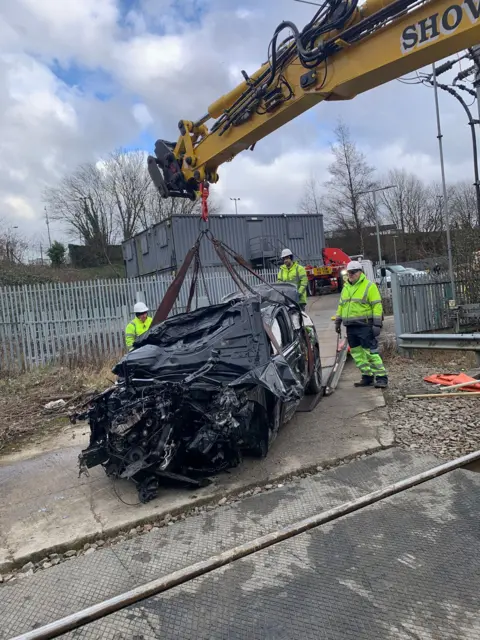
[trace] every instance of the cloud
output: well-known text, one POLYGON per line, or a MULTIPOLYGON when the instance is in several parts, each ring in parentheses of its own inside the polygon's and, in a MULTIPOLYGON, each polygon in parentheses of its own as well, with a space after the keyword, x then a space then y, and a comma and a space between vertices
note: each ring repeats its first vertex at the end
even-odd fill
MULTIPOLYGON (((243 214, 294 213, 299 212, 299 206, 305 184, 311 177, 315 178, 320 192, 326 192, 322 185, 329 179, 328 166, 334 159, 328 147, 304 152, 297 150, 284 152, 278 155, 270 162, 261 162, 256 158, 245 153, 237 157, 234 163, 224 165, 219 183, 211 188, 211 192, 227 212, 234 212, 234 203, 230 201, 231 196, 239 198, 238 211, 243 214)), ((378 148, 360 147, 372 165, 378 169, 377 178, 396 168, 402 168, 430 182, 440 182, 440 166, 438 158, 423 152, 409 150, 402 138, 378 148)), ((446 162, 445 170, 450 181, 460 181, 471 174, 473 179, 471 160, 464 158, 462 162, 446 162)))
POLYGON ((7 195, 3 200, 3 205, 12 216, 13 217, 18 217, 27 220, 31 220, 35 218, 35 213, 33 209, 27 201, 18 196, 12 195, 7 195))
POLYGON ((58 60, 64 62, 80 60, 82 64, 89 66, 101 65, 103 58, 108 54, 109 46, 117 31, 117 23, 119 16, 118 7, 115 0, 41 0, 18 0, 1 4, 0 19, 17 34, 17 43, 26 52, 41 56, 48 60, 58 60))
POLYGON ((148 128, 154 121, 152 116, 147 106, 143 103, 136 103, 132 108, 132 112, 135 119, 142 128, 148 128))
MULTIPOLYGON (((241 69, 250 74, 267 59, 268 44, 276 26, 287 17, 302 27, 313 15, 313 7, 288 0, 264 3, 251 0, 45 0, 19 0, 0 4, 0 198, 5 216, 27 234, 45 232, 42 193, 46 185, 52 185, 82 162, 99 160, 115 148, 132 145, 132 141, 160 137, 175 140, 178 119, 197 119, 206 112, 207 106, 242 80, 241 69)), ((408 86, 394 81, 349 101, 323 103, 258 143, 254 152, 245 152, 220 168, 221 182, 212 188, 229 212, 234 207, 229 197, 240 197, 239 211, 258 214, 296 211, 305 181, 314 174, 320 183, 327 179, 332 131, 339 117, 344 118, 368 160, 382 171, 402 166, 427 180, 440 180, 433 91, 423 86, 408 86)), ((440 93, 447 177, 451 181, 472 175, 470 132, 462 109, 451 96, 440 93)), ((52 222, 52 234, 61 238, 65 231, 52 222)))

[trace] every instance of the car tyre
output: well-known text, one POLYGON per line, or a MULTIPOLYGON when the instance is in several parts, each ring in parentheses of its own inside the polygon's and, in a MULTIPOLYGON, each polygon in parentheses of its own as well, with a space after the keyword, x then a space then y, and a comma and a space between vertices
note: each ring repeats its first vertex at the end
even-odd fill
MULTIPOLYGON (((262 431, 262 436, 257 445, 252 449, 252 456, 262 459, 266 458, 269 450, 269 436, 270 430, 268 427, 268 416, 265 416, 265 427, 262 431)), ((273 439, 276 437, 281 426, 282 408, 282 402, 277 398, 275 398, 272 409, 272 433, 274 434, 273 439)))
POLYGON ((322 381, 322 372, 320 355, 318 347, 314 347, 314 369, 312 375, 306 388, 306 395, 316 395, 320 394, 323 390, 322 381))

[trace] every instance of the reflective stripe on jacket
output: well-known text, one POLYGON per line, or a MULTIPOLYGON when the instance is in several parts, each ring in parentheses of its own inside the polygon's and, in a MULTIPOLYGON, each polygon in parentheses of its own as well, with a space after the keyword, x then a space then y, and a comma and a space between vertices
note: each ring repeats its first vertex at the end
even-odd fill
POLYGON ((152 317, 147 317, 144 323, 139 318, 135 317, 126 327, 125 332, 125 341, 127 349, 130 350, 132 349, 136 338, 144 333, 149 329, 152 322, 152 317))
POLYGON ((299 304, 306 304, 307 300, 306 290, 308 285, 308 280, 305 268, 296 262, 293 262, 289 269, 285 264, 281 266, 277 278, 278 281, 285 282, 291 282, 295 284, 299 293, 299 304))
POLYGON ((337 320, 341 320, 345 326, 355 324, 368 324, 373 321, 373 324, 380 326, 383 320, 383 310, 381 298, 377 285, 366 278, 365 274, 361 274, 359 280, 352 285, 348 280, 343 286, 336 315, 337 320))

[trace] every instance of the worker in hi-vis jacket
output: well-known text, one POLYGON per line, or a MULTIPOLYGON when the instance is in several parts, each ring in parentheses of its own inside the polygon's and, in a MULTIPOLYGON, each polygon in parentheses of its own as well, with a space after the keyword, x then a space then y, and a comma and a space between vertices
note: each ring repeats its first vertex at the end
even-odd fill
POLYGON ((152 319, 148 314, 149 310, 145 303, 141 302, 137 302, 134 306, 134 312, 135 316, 133 320, 127 324, 125 331, 125 343, 128 351, 132 350, 136 338, 146 332, 151 327, 152 319))
POLYGON ((281 267, 277 276, 277 280, 281 282, 290 282, 296 285, 299 295, 299 304, 302 310, 306 309, 308 280, 305 268, 296 261, 294 261, 292 251, 286 248, 287 249, 282 250, 281 257, 284 263, 281 267))
POLYGON ((378 339, 383 323, 383 311, 382 302, 379 290, 376 284, 368 280, 363 272, 362 265, 356 261, 352 261, 347 266, 348 279, 343 286, 335 319, 336 330, 340 334, 342 322, 346 329, 348 342, 351 354, 362 375, 361 381, 354 384, 358 387, 370 386, 374 384, 376 388, 386 388, 388 384, 387 372, 378 350, 378 339))

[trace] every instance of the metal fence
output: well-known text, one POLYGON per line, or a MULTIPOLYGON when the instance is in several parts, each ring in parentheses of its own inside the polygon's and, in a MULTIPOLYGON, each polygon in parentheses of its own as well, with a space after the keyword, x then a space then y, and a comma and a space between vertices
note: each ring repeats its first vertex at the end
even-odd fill
POLYGON ((451 329, 458 331, 464 326, 470 326, 475 323, 475 315, 480 308, 479 273, 457 271, 455 279, 456 298, 453 302, 452 286, 448 274, 442 273, 438 275, 430 274, 415 275, 411 274, 393 274, 391 280, 392 303, 396 335, 419 333, 425 333, 442 330, 451 329))
MULTIPOLYGON (((124 332, 126 324, 132 317, 132 306, 137 301, 145 301, 153 310, 157 307, 173 279, 173 275, 158 275, 132 279, 106 280, 66 283, 54 283, 13 287, 0 287, 0 371, 26 370, 56 362, 72 363, 90 361, 95 358, 116 357, 124 351, 124 332)), ((237 287, 226 269, 206 272, 203 283, 199 278, 198 299, 194 300, 198 306, 218 303, 226 295, 235 291, 237 287)), ((187 276, 172 314, 185 312, 192 275, 187 276)), ((269 282, 276 282, 277 270, 258 272, 269 282)), ((252 275, 242 271, 243 278, 251 285, 258 284, 258 280, 252 275)))

